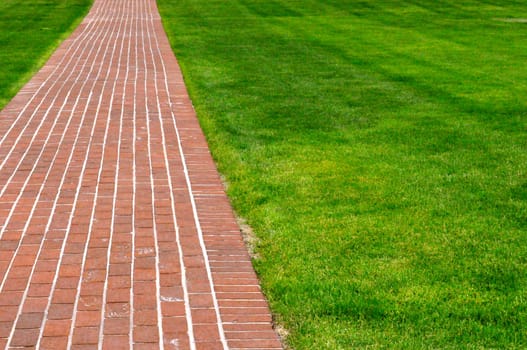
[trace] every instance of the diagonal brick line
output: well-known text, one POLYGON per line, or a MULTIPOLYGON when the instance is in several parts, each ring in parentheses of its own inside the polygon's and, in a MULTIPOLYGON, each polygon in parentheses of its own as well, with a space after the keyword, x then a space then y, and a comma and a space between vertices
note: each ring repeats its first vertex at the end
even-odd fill
MULTIPOLYGON (((31 106, 31 102, 36 100, 38 104, 33 110, 23 129, 12 144, 6 156, 0 164, 0 170, 3 170, 6 163, 24 135, 28 134, 32 135, 29 145, 25 147, 25 151, 24 156, 18 157, 18 162, 14 169, 11 176, 7 182, 9 183, 16 172, 25 156, 29 151, 48 116, 52 114, 51 109, 55 103, 59 103, 62 99, 63 103, 60 109, 64 109, 66 103, 72 91, 68 89, 67 82, 71 79, 78 81, 80 75, 73 68, 78 61, 74 59, 81 56, 90 49, 86 46, 82 46, 80 40, 74 39, 73 43, 67 50, 53 71, 38 88, 36 93, 32 94, 30 100, 25 103, 16 120, 11 126, 9 130, 0 138, 0 146, 2 146, 10 132, 17 124, 19 120, 23 121, 22 118, 27 109, 31 106), (24 133, 29 127, 41 108, 46 108, 45 116, 38 118, 39 122, 37 128, 31 133, 24 133), (44 97, 38 100, 40 90, 44 91, 44 97), (54 87, 58 87, 57 92, 53 95, 54 87), (52 102, 47 101, 48 97, 52 97, 52 102), (59 94, 66 92, 65 98, 59 94), (52 78, 58 75, 57 80, 52 78), (60 67, 62 71, 57 73, 60 67), (46 107, 45 100, 48 103, 46 107), (65 65, 61 64, 66 61, 65 65), (51 83, 50 87, 46 86, 51 83)), ((92 30, 88 25, 84 33, 78 37, 90 38, 90 40, 96 40, 101 39, 95 35, 99 32, 92 30)), ((54 118, 53 128, 48 129, 48 136, 46 140, 47 143, 58 119, 54 118)), ((0 192, 0 195, 5 192, 5 185, 0 192)), ((83 69, 88 65, 84 64, 83 69)), ((5 150, 6 146, 1 149, 5 150)), ((28 85, 32 85, 31 81, 28 85)))
MULTIPOLYGON (((79 61, 74 61, 70 59, 62 71, 60 76, 46 92, 45 97, 39 102, 37 107, 31 116, 29 120, 17 137, 10 150, 5 157, 0 166, 1 169, 11 157, 15 148, 38 110, 43 104, 51 89, 56 85, 61 85, 60 90, 52 98, 52 104, 48 100, 48 105, 45 110, 45 116, 50 115, 50 111, 57 100, 60 92, 67 89, 66 87, 66 83, 59 84, 58 82, 63 81, 67 82, 73 75, 75 71, 75 66, 70 66, 70 64, 74 64, 79 61), (65 78, 61 77, 67 74, 65 78)), ((17 170, 29 151, 38 134, 38 130, 28 133, 33 135, 30 142, 30 145, 25 147, 25 151, 22 156, 17 156, 17 165, 13 167, 14 169, 0 191, 0 199, 8 187, 12 182, 17 170)), ((2 237, 10 218, 16 207, 13 205, 9 214, 6 216, 6 220, 0 230, 0 237, 2 237)), ((29 175, 25 180, 22 187, 18 192, 18 197, 12 202, 16 204, 22 195, 25 188, 30 179, 29 175)), ((54 118, 53 127, 48 129, 48 133, 44 143, 47 144, 57 123, 58 118, 54 118)), ((78 45, 75 50, 68 49, 67 55, 63 55, 66 57, 70 54, 74 57, 79 51, 80 45, 78 45)), ((59 113, 63 110, 65 106, 71 91, 68 91, 60 108, 59 113)), ((36 159, 40 159, 46 147, 42 147, 36 159)), ((26 103, 19 115, 19 117, 23 115, 29 103, 26 103)), ((96 40, 100 37, 95 36, 96 32, 90 35, 91 40, 96 40)), ((46 119, 44 116, 39 124, 39 130, 46 119)), ((80 58, 86 52, 85 48, 80 51, 80 58)), ((33 172, 38 162, 35 162, 31 170, 33 172)), ((50 80, 51 74, 45 81, 43 85, 50 80)), ((73 78, 75 82, 78 82, 79 77, 73 78)), ((57 68, 52 72, 54 72, 61 66, 57 64, 57 68)), ((86 68, 86 65, 82 65, 82 70, 86 68)), ((61 62, 65 61, 61 58, 61 62)), ((3 137, 1 141, 5 141, 3 137)), ((37 95, 36 93, 32 98, 37 95)), ((4 135, 7 136, 8 132, 4 135)))
MULTIPOLYGON (((44 185, 50 175, 52 168, 50 166, 44 177, 44 180, 40 186, 38 194, 30 212, 29 217, 30 219, 33 215, 35 210, 41 196, 42 196, 44 185)), ((29 181, 31 177, 28 176, 17 198, 17 200, 22 196, 23 192, 29 181)), ((55 152, 52 161, 52 165, 56 162, 59 152, 60 148, 57 148, 55 152)), ((7 275, 5 275, 0 284, 0 291, 3 290, 6 280, 7 275)), ((28 227, 30 223, 30 220, 27 220, 23 229, 22 232, 26 232, 28 227)), ((59 145, 63 142, 67 132, 64 132, 61 137, 59 141, 59 145)), ((74 108, 78 105, 79 99, 81 95, 79 94, 76 99, 74 104, 74 108)), ((0 237, 2 236, 7 226, 7 224, 0 230, 0 237)), ((36 161, 30 173, 32 175, 38 163, 36 161)), ((70 118, 67 123, 65 130, 67 130, 73 118, 70 118)), ((48 229, 51 222, 51 217, 50 215, 46 228, 48 229)), ((11 216, 12 215, 8 215, 6 223, 9 223, 11 216)), ((9 267, 13 264, 14 260, 14 255, 12 259, 11 259, 9 267)), ((81 121, 81 125, 84 120, 84 117, 86 113, 86 109, 83 114, 83 118, 81 121)), ((15 211, 15 206, 13 206, 10 212, 10 214, 15 211)), ((80 126, 77 132, 77 137, 81 130, 80 126)), ((70 152, 70 159, 74 153, 70 152)), ((19 247, 15 248, 15 256, 17 250, 19 247)), ((43 152, 45 148, 43 148, 39 155, 43 152)), ((84 83, 81 89, 85 87, 84 83)), ((55 201, 59 198, 55 197, 55 201)), ((64 176, 62 181, 64 181, 64 176)), ((91 93, 90 96, 91 99, 91 93)))
MULTIPOLYGON (((87 101, 90 101, 93 96, 93 89, 96 84, 93 84, 88 97, 87 101)), ((74 211, 72 211, 69 217, 68 224, 68 229, 70 228, 73 217, 74 211)), ((46 233, 49 229, 53 216, 50 216, 45 229, 46 233)), ((85 105, 82 116, 82 121, 84 121, 86 115, 88 104, 85 105)), ((77 145, 77 142, 80 132, 83 129, 79 128, 75 140, 74 149, 77 145)), ((44 317, 42 323, 40 331, 41 335, 43 332, 46 318, 44 317)), ((59 188, 63 188, 62 187, 66 178, 64 172, 59 188)), ((58 192, 53 205, 53 212, 57 206, 58 196, 58 192)), ((67 164, 70 164, 73 157, 74 152, 71 152, 67 162, 67 164)), ((56 281, 55 278, 51 287, 51 295, 53 292, 56 281)), ((99 77, 102 70, 102 65, 98 72, 94 77, 99 77)), ((91 131, 91 135, 93 135, 96 124, 94 122, 91 131)), ((78 198, 79 190, 79 186, 81 182, 78 184, 76 194, 76 199, 78 198)), ((49 303, 48 306, 44 312, 44 316, 48 315, 47 314, 49 309, 49 303)), ((56 271, 60 268, 60 263, 61 259, 59 256, 59 263, 57 264, 56 271)), ((109 45, 108 43, 105 50, 104 57, 108 51, 109 45)), ((86 156, 83 166, 83 171, 86 167, 86 162, 87 158, 86 156)), ((65 243, 68 236, 67 232, 65 238, 62 242, 65 243)), ((82 180, 84 173, 82 170, 80 179, 82 180)), ((63 252, 65 246, 63 244, 61 252, 63 252)), ((39 253, 42 251, 42 243, 40 248, 39 253)), ((25 298, 27 295, 27 289, 24 296, 25 298)), ((41 255, 37 254, 37 259, 41 255)), ((101 99, 99 95, 99 104, 101 99)), ((94 83, 97 79, 93 79, 94 83)), ((51 166, 48 171, 52 169, 51 166)), ((90 146, 89 144, 88 148, 89 150, 90 146)), ((32 275, 30 274, 30 280, 32 275)), ((97 54, 99 51, 97 49, 97 54)), ((32 268, 34 269, 36 265, 32 268)), ((24 303, 22 301, 21 305, 24 303)), ((13 328, 12 332, 15 330, 13 328)), ((37 347, 39 344, 37 342, 37 347)), ((44 240, 41 242, 44 243, 44 240)))
MULTIPOLYGON (((82 258, 82 265, 80 277, 77 286, 77 292, 74 301, 72 320, 68 337, 68 348, 71 348, 73 344, 73 339, 74 329, 77 318, 76 319, 77 314, 74 310, 78 310, 78 304, 81 297, 81 289, 79 285, 84 278, 85 266, 89 247, 84 247, 82 258)), ((105 150, 103 148, 97 175, 97 184, 95 188, 95 194, 94 199, 97 198, 99 191, 99 186, 103 167, 102 165, 104 160, 105 150)), ((95 217, 96 204, 94 202, 90 215, 90 221, 87 238, 88 243, 91 239, 91 234, 93 231, 93 225, 95 217)), ((113 81, 110 98, 110 105, 111 105, 115 95, 115 91, 118 80, 117 78, 118 74, 116 74, 116 78, 113 81)), ((106 123, 105 131, 103 140, 103 144, 107 143, 109 123, 106 123)), ((102 101, 100 98, 97 107, 97 111, 100 111, 102 101)), ((116 45, 112 46, 114 51, 111 56, 111 62, 113 61, 116 45)), ((111 113, 111 109, 109 109, 106 118, 109 120, 111 113)), ((118 31, 120 34, 122 27, 123 21, 121 21, 118 31)), ((121 56, 119 56, 119 61, 117 62, 117 66, 121 66, 121 56)), ((101 313, 101 319, 104 320, 102 316, 104 313, 104 304, 101 313)), ((122 51, 123 46, 121 42, 120 53, 122 51)), ((104 85, 105 87, 108 80, 106 79, 104 85)), ((85 167, 86 163, 85 161, 83 168, 85 167)), ((106 73, 109 74, 110 70, 106 73)), ((108 66, 112 66, 112 62, 111 64, 108 66)), ((112 212, 113 214, 113 207, 112 212)))
MULTIPOLYGON (((188 169, 184 153, 180 151, 180 158, 183 166, 183 170, 185 177, 186 186, 189 193, 189 197, 193 215, 202 255, 204 259, 207 276, 211 293, 218 329, 220 340, 224 348, 228 348, 226 340, 217 299, 216 295, 214 292, 214 283, 212 277, 210 264, 207 252, 203 238, 203 234, 199 218, 197 211, 192 189, 192 185, 189 176, 188 169)), ((174 129, 176 133, 177 142, 179 149, 182 150, 182 144, 180 135, 175 117, 171 108, 170 114, 174 129)), ((165 65, 162 59, 159 59, 161 66, 161 71, 163 74, 164 88, 167 93, 169 91, 167 83, 168 79, 165 65)), ((161 58, 159 43, 155 35, 150 36, 154 38, 155 46, 155 54, 151 45, 150 52, 152 56, 157 56, 161 58)), ((162 114, 160 105, 161 101, 159 99, 159 88, 157 83, 159 80, 156 73, 154 79, 155 83, 155 90, 157 98, 159 116, 162 114)), ((166 145, 165 129, 162 126, 162 133, 163 145, 166 145)), ((168 164, 166 149, 164 146, 165 163, 168 164)), ((172 188, 172 184, 170 184, 171 190, 172 188)), ((168 99, 169 95, 165 97, 168 99)))
MULTIPOLYGON (((27 297, 29 285, 27 283, 25 289, 18 311, 17 316, 13 324, 17 324, 22 306, 25 299, 27 297)), ((30 218, 34 212, 35 208, 42 193, 42 184, 40 187, 40 191, 34 204, 31 211, 30 218)), ((11 262, 8 267, 8 271, 12 271, 11 267, 13 263, 15 257, 17 257, 17 253, 20 246, 15 250, 15 254, 11 260, 11 262)), ((45 231, 47 233, 50 224, 53 217, 51 214, 48 218, 45 231)), ((58 191, 54 201, 52 213, 57 206, 57 202, 59 198, 59 193, 58 191)), ((28 282, 32 277, 35 270, 36 265, 33 266, 29 275, 28 282)), ((30 221, 29 218, 25 225, 23 230, 23 234, 25 233, 28 227, 30 221)), ((6 273, 2 282, 2 291, 4 288, 5 284, 8 273, 6 273)), ((42 240, 38 251, 37 258, 41 251, 42 251, 42 247, 45 240, 42 240)), ((49 177, 52 167, 50 167, 46 173, 45 180, 49 177)), ((80 125, 75 140, 75 147, 78 139, 79 133, 81 129, 80 125)), ((15 328, 11 328, 11 334, 10 339, 13 339, 15 328)), ((55 163, 58 150, 53 158, 52 163, 53 165, 55 163)), ((65 178, 66 177, 62 176, 61 184, 59 188, 63 185, 65 178)), ((67 163, 71 161, 73 153, 71 151, 69 159, 67 163)), ((82 124, 84 120, 86 113, 83 113, 81 123, 82 124)), ((61 144, 64 139, 65 131, 61 138, 61 144)), ((76 106, 78 102, 78 96, 75 103, 76 106)), ((71 117, 68 121, 68 126, 71 121, 71 117)), ((83 87, 87 84, 83 83, 83 87)))
POLYGON ((182 75, 162 27, 155 0, 95 0, 92 10, 74 33, 60 47, 41 70, 0 113, 0 347, 119 349, 283 349, 272 326, 272 318, 251 264, 232 211, 183 82, 182 75))
MULTIPOLYGON (((187 274, 183 257, 184 255, 179 229, 177 226, 178 219, 176 213, 174 194, 174 185, 172 181, 168 181, 168 186, 170 190, 171 208, 172 219, 174 223, 175 237, 177 243, 179 259, 179 263, 181 271, 181 281, 183 289, 183 296, 185 304, 185 315, 187 322, 188 335, 190 348, 195 350, 195 337, 192 325, 192 314, 190 305, 189 288, 186 280, 187 278, 187 274)), ((169 162, 166 146, 166 137, 163 125, 161 125, 161 135, 163 147, 162 151, 167 172, 166 174, 168 179, 172 179, 172 174, 168 166, 169 162)), ((161 117, 162 113, 159 98, 158 76, 155 61, 154 60, 154 69, 155 93, 157 105, 157 112, 161 117)), ((153 28, 147 27, 148 37, 153 37, 155 40, 155 35, 153 35, 153 28)), ((150 55, 154 58, 154 49, 152 46, 152 41, 150 41, 149 50, 150 55)), ((156 45, 155 49, 159 55, 159 48, 156 40, 156 45)), ((166 78, 164 65, 162 65, 164 78, 166 78)), ((160 306, 157 310, 161 310, 160 306)), ((162 318, 162 314, 158 315, 162 318)), ((226 345, 223 342, 222 345, 226 345)))
MULTIPOLYGON (((82 128, 80 127, 84 122, 86 115, 86 107, 88 106, 86 103, 78 129, 76 133, 75 142, 69 156, 66 164, 70 164, 74 154, 73 150, 77 147, 80 134, 82 128)), ((30 217, 32 217, 41 196, 44 183, 48 178, 53 168, 49 167, 42 185, 30 213, 30 217)), ((17 314, 17 318, 13 324, 16 324, 21 312, 21 308, 26 298, 29 291, 29 286, 27 283, 17 314)), ((43 250, 45 240, 43 239, 40 243, 36 259, 38 260, 40 254, 43 250)), ((59 199, 60 189, 54 199, 52 213, 55 209, 59 199)), ((8 267, 8 271, 11 268, 15 260, 14 260, 19 247, 17 247, 8 267)), ((35 272, 36 264, 32 266, 29 276, 28 283, 31 280, 35 272)), ((53 216, 51 214, 47 221, 45 231, 48 232, 53 216)), ((3 290, 5 285, 8 274, 5 274, 0 286, 0 290, 3 290)), ((66 173, 64 173, 60 182, 59 189, 62 188, 66 179, 66 173)), ((29 219, 25 224, 23 232, 26 232, 31 221, 29 219)), ((52 164, 56 163, 58 152, 58 148, 52 160, 52 164)), ((81 94, 79 94, 75 101, 75 109, 78 104, 81 94)), ((10 339, 12 339, 15 331, 14 326, 11 330, 11 334, 10 339)), ((89 94, 88 100, 90 100, 93 95, 92 91, 93 85, 89 94)), ((64 133, 61 138, 59 144, 62 144, 66 133, 64 133)), ((81 92, 86 85, 86 80, 82 85, 81 92)), ((93 125, 91 134, 93 134, 95 123, 93 125)), ((99 76, 101 69, 99 71, 95 76, 99 76)), ((71 117, 68 121, 68 126, 72 119, 71 117)), ((70 215, 70 222, 72 217, 70 215)))

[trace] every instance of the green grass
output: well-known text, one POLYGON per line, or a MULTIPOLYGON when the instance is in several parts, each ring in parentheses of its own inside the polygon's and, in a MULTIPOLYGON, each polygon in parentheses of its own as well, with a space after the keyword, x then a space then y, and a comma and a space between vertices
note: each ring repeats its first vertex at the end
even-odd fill
POLYGON ((54 50, 60 43, 75 27, 87 12, 93 0, 0 0, 0 109, 2 109, 17 92, 46 61, 54 50))
POLYGON ((447 348, 456 349, 527 348, 527 64, 527 24, 505 18, 527 18, 527 5, 522 1, 385 1, 363 0, 158 0, 162 16, 220 171, 227 177, 229 194, 237 212, 249 222, 259 239, 255 266, 277 319, 290 332, 288 343, 295 349, 397 348, 402 349, 447 348))

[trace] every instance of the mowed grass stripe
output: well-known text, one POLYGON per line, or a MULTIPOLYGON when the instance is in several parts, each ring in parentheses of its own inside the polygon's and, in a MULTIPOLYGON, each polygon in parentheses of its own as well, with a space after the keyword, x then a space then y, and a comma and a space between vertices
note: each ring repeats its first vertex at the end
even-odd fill
POLYGON ((59 44, 69 35, 80 22, 94 0, 5 0, 0 2, 0 111, 17 92, 46 61, 59 44))
POLYGON ((473 1, 229 0, 159 0, 160 10, 214 156, 228 183, 228 192, 238 213, 248 221, 258 238, 254 263, 278 321, 289 330, 288 343, 295 349, 394 348, 524 348, 527 344, 526 262, 527 258, 527 133, 525 95, 527 78, 526 57, 527 6, 521 1, 473 1))

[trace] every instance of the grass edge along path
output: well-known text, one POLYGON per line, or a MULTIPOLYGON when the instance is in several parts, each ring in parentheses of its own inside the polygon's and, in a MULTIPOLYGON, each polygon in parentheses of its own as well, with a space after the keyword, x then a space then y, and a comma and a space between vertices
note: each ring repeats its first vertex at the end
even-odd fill
POLYGON ((405 349, 440 348, 526 348, 527 278, 524 272, 527 262, 527 126, 524 93, 527 88, 525 25, 519 20, 501 20, 527 17, 527 7, 519 1, 403 1, 391 2, 336 0, 323 1, 215 0, 159 0, 160 10, 210 146, 221 172, 227 177, 232 204, 258 235, 255 265, 274 312, 291 333, 287 341, 296 349, 396 348, 405 349))
POLYGON ((62 41, 66 39, 81 22, 91 7, 93 0, 10 0, 0 3, 0 44, 2 48, 0 55, 0 111, 20 89, 46 62, 62 41))

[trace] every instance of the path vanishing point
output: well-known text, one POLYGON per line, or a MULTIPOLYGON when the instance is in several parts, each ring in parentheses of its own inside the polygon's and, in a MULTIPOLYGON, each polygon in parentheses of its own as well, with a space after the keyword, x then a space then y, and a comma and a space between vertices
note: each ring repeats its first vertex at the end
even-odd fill
POLYGON ((155 0, 96 0, 89 14, 38 73, 0 113, 0 348, 93 349, 282 349, 273 327, 268 305, 262 294, 237 224, 185 88, 181 73, 162 27, 155 0))

